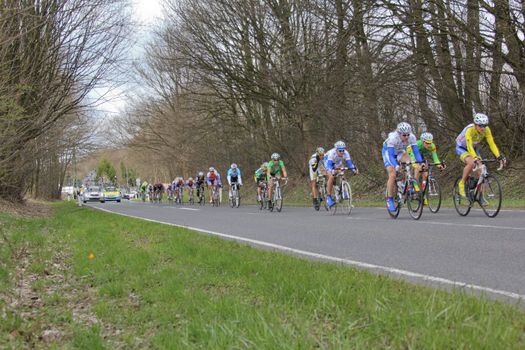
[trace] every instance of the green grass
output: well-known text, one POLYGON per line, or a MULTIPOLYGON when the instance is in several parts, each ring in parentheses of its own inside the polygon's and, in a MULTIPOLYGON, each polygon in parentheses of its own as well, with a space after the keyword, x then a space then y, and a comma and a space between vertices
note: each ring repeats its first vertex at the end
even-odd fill
MULTIPOLYGON (((262 251, 240 244, 169 226, 151 223, 61 203, 54 205, 55 215, 49 219, 16 219, 0 213, 10 247, 1 241, 0 248, 4 270, 11 272, 24 260, 34 260, 26 270, 26 279, 33 275, 33 292, 39 297, 37 306, 29 304, 14 308, 0 298, 0 325, 0 348, 51 348, 110 349, 114 348, 207 349, 310 349, 314 348, 339 349, 451 349, 520 349, 525 347, 525 313, 519 307, 470 296, 460 292, 450 293, 414 285, 342 266, 305 260, 274 252, 262 251), (48 329, 58 329, 61 336, 47 342, 39 337, 48 329), (25 257, 15 255, 25 250, 25 257)), ((7 296, 18 281, 15 275, 8 274, 0 291, 7 296)))

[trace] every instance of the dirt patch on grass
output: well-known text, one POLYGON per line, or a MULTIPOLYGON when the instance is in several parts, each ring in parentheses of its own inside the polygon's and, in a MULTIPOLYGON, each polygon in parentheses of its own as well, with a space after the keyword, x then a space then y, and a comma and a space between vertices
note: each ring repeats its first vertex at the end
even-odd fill
POLYGON ((46 218, 51 217, 53 211, 50 205, 45 202, 41 202, 33 200, 26 200, 23 202, 12 202, 0 199, 0 212, 4 212, 16 217, 31 218, 46 218))

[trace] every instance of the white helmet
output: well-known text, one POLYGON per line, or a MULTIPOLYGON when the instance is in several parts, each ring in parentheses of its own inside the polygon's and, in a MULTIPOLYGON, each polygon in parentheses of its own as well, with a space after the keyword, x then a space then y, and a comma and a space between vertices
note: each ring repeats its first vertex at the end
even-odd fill
POLYGON ((412 132, 412 128, 410 124, 405 122, 402 122, 397 125, 397 132, 403 134, 408 134, 412 132))
POLYGON ((345 142, 344 142, 340 140, 341 141, 337 141, 334 145, 335 148, 338 149, 346 149, 346 145, 345 142))
POLYGON ((271 155, 271 159, 274 160, 278 160, 280 159, 280 155, 278 153, 274 153, 271 155))
POLYGON ((421 134, 421 140, 425 142, 430 143, 433 141, 433 136, 432 134, 428 132, 425 132, 421 134))
POLYGON ((214 167, 210 167, 209 170, 209 172, 214 172, 215 171, 214 167))
POLYGON ((325 154, 325 149, 322 147, 318 147, 316 150, 316 152, 318 155, 325 154))
POLYGON ((476 113, 474 116, 473 120, 475 124, 480 125, 486 125, 489 123, 489 119, 488 116, 482 113, 476 113))
POLYGON ((237 164, 236 163, 232 163, 231 165, 231 169, 237 169, 237 164))
POLYGON ((189 182, 192 182, 193 180, 192 176, 191 178, 190 176, 188 179, 189 182))
POLYGON ((204 174, 201 170, 198 174, 199 178, 200 177, 204 176, 204 174))

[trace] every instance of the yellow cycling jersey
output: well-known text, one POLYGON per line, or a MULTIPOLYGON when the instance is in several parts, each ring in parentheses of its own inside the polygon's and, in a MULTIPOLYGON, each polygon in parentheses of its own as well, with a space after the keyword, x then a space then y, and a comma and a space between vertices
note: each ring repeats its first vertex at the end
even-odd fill
POLYGON ((495 157, 499 157, 500 153, 498 148, 494 141, 490 128, 488 126, 480 133, 476 130, 475 124, 470 124, 465 127, 458 137, 456 139, 456 145, 465 149, 466 149, 469 155, 476 159, 478 158, 475 148, 481 141, 486 140, 491 150, 495 157))

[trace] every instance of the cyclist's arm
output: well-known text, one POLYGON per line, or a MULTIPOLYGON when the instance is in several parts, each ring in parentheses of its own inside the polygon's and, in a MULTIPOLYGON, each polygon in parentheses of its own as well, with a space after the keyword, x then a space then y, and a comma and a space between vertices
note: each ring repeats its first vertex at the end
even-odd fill
POLYGON ((432 159, 433 157, 433 161, 437 166, 437 164, 441 164, 441 162, 438 156, 437 152, 437 148, 435 144, 433 142, 432 144, 431 149, 432 159))
POLYGON ((423 160, 421 154, 417 145, 417 143, 415 143, 411 145, 412 151, 413 151, 416 162, 417 162, 421 163, 423 160))
POLYGON ((485 135, 490 149, 496 158, 499 158, 500 156, 500 152, 497 146, 494 141, 490 128, 487 126, 485 130, 485 135))

